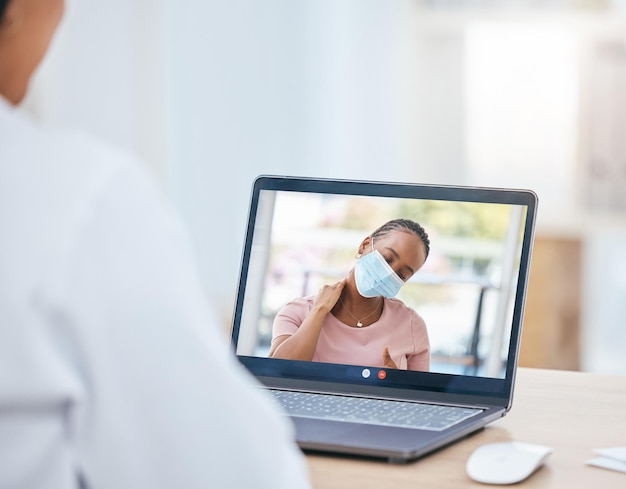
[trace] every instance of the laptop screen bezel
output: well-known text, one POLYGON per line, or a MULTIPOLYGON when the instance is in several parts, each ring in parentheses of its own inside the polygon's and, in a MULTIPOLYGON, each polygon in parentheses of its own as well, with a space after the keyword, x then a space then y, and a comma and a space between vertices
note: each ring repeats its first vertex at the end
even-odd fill
POLYGON ((376 379, 365 379, 355 374, 364 366, 332 364, 236 355, 240 362, 266 385, 283 388, 296 388, 304 390, 361 394, 382 397, 423 398, 428 392, 437 397, 463 396, 480 400, 509 409, 511 404, 520 343, 537 208, 537 195, 530 190, 372 181, 331 179, 285 176, 261 175, 253 183, 231 331, 231 345, 235 352, 239 335, 256 218, 261 190, 275 191, 400 198, 521 205, 526 207, 519 268, 516 286, 509 346, 504 378, 495 378, 431 372, 411 372, 411 383, 402 380, 406 372, 390 373, 384 381, 376 379))

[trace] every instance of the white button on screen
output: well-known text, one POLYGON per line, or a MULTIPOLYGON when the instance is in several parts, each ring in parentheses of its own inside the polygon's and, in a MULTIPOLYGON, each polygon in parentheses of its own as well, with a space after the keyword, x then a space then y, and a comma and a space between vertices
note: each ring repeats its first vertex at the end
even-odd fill
POLYGON ((369 369, 365 368, 364 370, 363 368, 362 374, 363 378, 369 378, 371 373, 369 369))

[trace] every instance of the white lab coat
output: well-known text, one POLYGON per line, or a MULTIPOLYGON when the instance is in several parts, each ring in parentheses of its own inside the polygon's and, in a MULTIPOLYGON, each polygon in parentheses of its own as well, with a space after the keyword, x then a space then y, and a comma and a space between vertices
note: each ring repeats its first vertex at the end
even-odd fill
POLYGON ((308 488, 305 460, 292 441, 292 427, 233 357, 203 297, 185 234, 150 180, 129 156, 105 147, 83 136, 40 129, 0 98, 0 488, 61 489, 82 487, 119 489, 200 488, 308 488))

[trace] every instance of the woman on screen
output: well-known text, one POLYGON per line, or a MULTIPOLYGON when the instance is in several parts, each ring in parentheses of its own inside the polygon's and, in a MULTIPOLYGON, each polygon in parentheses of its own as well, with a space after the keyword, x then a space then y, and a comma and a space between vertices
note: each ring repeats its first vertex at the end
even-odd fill
POLYGON ((295 299, 280 310, 273 323, 273 337, 269 356, 275 358, 343 364, 351 364, 400 369, 428 371, 430 364, 430 348, 426 326, 422 318, 412 309, 394 297, 400 289, 424 264, 430 249, 430 242, 427 234, 421 225, 408 219, 394 219, 382 225, 360 243, 356 256, 357 262, 348 275, 337 283, 323 286, 317 295, 295 299))

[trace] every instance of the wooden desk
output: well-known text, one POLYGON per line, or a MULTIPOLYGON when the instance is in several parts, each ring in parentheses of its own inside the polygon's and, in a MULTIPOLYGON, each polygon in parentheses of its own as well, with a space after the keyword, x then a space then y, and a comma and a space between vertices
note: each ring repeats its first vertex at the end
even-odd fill
POLYGON ((519 368, 513 405, 508 415, 475 434, 415 462, 405 465, 395 465, 384 462, 329 456, 307 455, 314 489, 340 489, 469 488, 473 487, 485 489, 490 486, 474 482, 465 474, 465 461, 476 447, 486 443, 513 440, 547 445, 554 449, 543 467, 528 479, 516 485, 531 488, 626 488, 626 474, 585 465, 585 461, 594 457, 593 448, 626 446, 626 376, 607 376, 585 373, 519 368))

